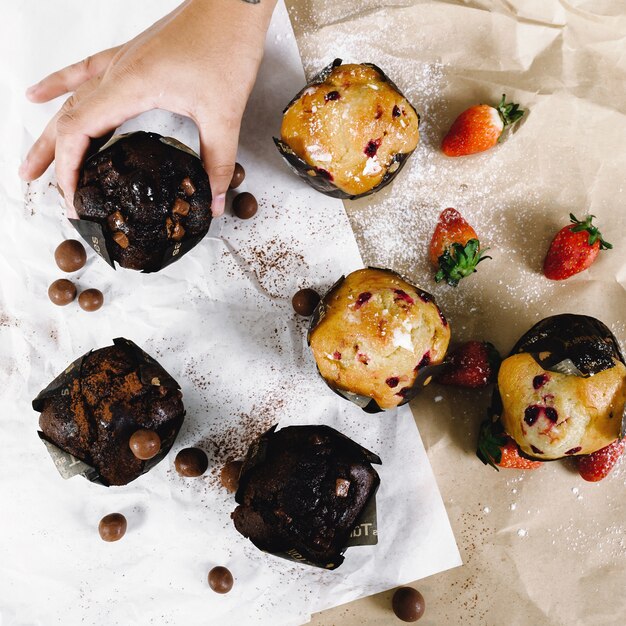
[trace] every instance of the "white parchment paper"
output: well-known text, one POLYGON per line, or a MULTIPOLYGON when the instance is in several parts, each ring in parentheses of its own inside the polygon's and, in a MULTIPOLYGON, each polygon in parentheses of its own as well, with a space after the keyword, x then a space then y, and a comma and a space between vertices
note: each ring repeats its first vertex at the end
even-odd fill
MULTIPOLYGON (((0 260, 0 624, 299 624, 308 621, 311 613, 461 564, 444 507, 409 408, 372 416, 334 395, 317 375, 305 341, 306 322, 293 313, 289 299, 298 288, 312 286, 323 292, 341 275, 363 265, 341 202, 315 193, 286 169, 270 138, 279 128, 282 107, 305 81, 286 11, 280 3, 268 35, 266 55, 244 122, 238 159, 248 172, 241 190, 249 190, 259 198, 260 210, 253 220, 241 221, 229 215, 213 223, 208 237, 184 258, 159 273, 148 275, 109 267, 90 250, 86 267, 69 277, 82 289, 96 287, 105 293, 105 306, 96 313, 85 313, 75 303, 60 309, 47 300, 47 285, 63 275, 54 263, 53 250, 63 239, 78 236, 63 216, 51 172, 26 189, 15 176, 21 158, 59 104, 28 105, 22 95, 25 87, 52 70, 127 39, 177 4, 173 1, 85 3, 78 0, 50 3, 6 2, 6 18, 0 26, 0 54, 11 62, 0 65, 0 131, 5 143, 0 158, 0 203, 3 221, 0 260), (217 473, 224 461, 242 455, 251 440, 275 422, 281 425, 323 423, 334 427, 381 456, 381 486, 377 496, 379 545, 349 549, 344 564, 334 573, 302 566, 262 553, 236 532, 229 516, 236 502, 219 484, 217 473), (78 477, 64 482, 36 434, 38 416, 29 405, 33 397, 73 359, 90 349, 107 345, 118 335, 131 339, 160 361, 182 386, 188 416, 173 450, 160 465, 128 486, 107 489, 78 477), (203 479, 181 479, 172 468, 177 450, 197 444, 208 452, 211 465, 203 479), (128 534, 116 544, 102 543, 96 530, 100 517, 116 510, 128 517, 128 534), (235 587, 223 597, 209 590, 205 577, 213 565, 225 565, 234 573, 235 587)), ((197 149, 195 129, 187 119, 154 111, 126 124, 122 130, 145 129, 173 136, 197 149)))

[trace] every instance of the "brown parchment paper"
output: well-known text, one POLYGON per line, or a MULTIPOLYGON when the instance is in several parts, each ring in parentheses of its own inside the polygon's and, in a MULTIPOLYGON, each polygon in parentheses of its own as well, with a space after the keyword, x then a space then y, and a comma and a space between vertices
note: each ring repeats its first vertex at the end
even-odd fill
MULTIPOLYGON (((527 329, 545 316, 568 312, 593 315, 608 325, 624 347, 626 343, 626 263, 626 4, 621 0, 341 0, 287 0, 288 7, 308 77, 334 58, 379 64, 400 87, 422 115, 420 146, 394 184, 372 197, 344 203, 366 264, 395 269, 434 294, 451 323, 453 340, 490 339, 504 355, 527 329), (494 257, 456 289, 434 284, 425 253, 439 211, 453 205, 472 223, 494 257), (442 137, 457 114, 474 102, 497 102, 502 93, 529 110, 526 118, 501 146, 483 155, 450 160, 437 151, 442 137), (542 261, 553 234, 568 222, 569 211, 579 216, 592 212, 614 250, 603 253, 590 270, 564 282, 551 282, 541 276, 542 261)), ((420 625, 483 624, 491 625, 620 624, 626 611, 626 462, 601 483, 585 483, 567 462, 550 463, 535 472, 495 471, 482 465, 474 456, 477 428, 489 402, 490 390, 470 392, 432 385, 411 404, 436 475, 464 561, 463 566, 415 583, 426 598, 427 609, 420 625)), ((390 611, 391 591, 315 615, 313 625, 375 625, 400 623, 390 611)))

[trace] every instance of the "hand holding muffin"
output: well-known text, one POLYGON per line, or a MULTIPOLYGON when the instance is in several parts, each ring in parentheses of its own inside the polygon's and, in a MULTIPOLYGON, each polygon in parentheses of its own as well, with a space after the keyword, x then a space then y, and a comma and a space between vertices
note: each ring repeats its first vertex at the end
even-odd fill
POLYGON ((73 197, 81 164, 92 138, 100 137, 115 129, 125 121, 145 111, 160 108, 193 118, 199 129, 202 159, 210 179, 213 198, 212 212, 215 216, 223 214, 226 191, 233 175, 241 119, 263 55, 265 35, 275 3, 271 0, 256 4, 226 0, 186 0, 178 8, 127 43, 98 53, 52 74, 28 89, 27 95, 32 102, 46 102, 65 93, 73 92, 32 147, 20 169, 20 176, 27 181, 39 178, 55 158, 58 183, 64 193, 68 209, 73 213, 73 197))

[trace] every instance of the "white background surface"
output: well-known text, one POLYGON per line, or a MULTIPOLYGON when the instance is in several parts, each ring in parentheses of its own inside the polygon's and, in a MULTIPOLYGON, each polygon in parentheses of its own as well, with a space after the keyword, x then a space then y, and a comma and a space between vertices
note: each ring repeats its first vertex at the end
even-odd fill
MULTIPOLYGON (((247 178, 241 189, 252 191, 261 202, 258 216, 242 223, 229 215, 213 224, 209 236, 188 255, 155 276, 110 268, 90 250, 86 267, 70 277, 80 288, 97 287, 105 293, 105 305, 98 313, 85 313, 74 303, 62 309, 49 303, 47 285, 63 275, 54 264, 53 249, 65 238, 77 236, 63 217, 50 172, 26 191, 15 175, 20 159, 59 104, 27 105, 22 90, 45 74, 97 50, 125 41, 177 3, 172 1, 87 3, 78 0, 53 3, 11 2, 0 28, 0 54, 11 61, 0 66, 0 130, 5 143, 0 159, 0 199, 4 236, 0 252, 0 503, 0 624, 13 624, 299 624, 309 619, 309 613, 458 565, 459 555, 423 446, 409 410, 370 416, 334 395, 317 376, 305 342, 305 323, 290 309, 291 294, 305 285, 324 291, 342 274, 361 266, 361 260, 341 203, 316 193, 287 170, 270 139, 278 131, 282 107, 305 82, 285 8, 279 5, 268 38, 266 57, 244 123, 238 160, 247 168, 247 178), (335 573, 304 567, 263 554, 237 534, 228 516, 236 505, 210 472, 273 422, 286 424, 326 423, 382 456, 381 487, 378 493, 379 545, 349 549, 344 563, 335 573), (37 435, 37 415, 29 405, 33 397, 72 360, 89 349, 108 345, 117 335, 131 338, 158 360, 182 384, 187 419, 169 456, 148 474, 125 487, 106 489, 78 477, 63 482, 37 435), (190 445, 202 445, 213 463, 203 479, 182 480, 172 468, 176 451, 190 445), (118 510, 128 517, 128 533, 119 543, 107 544, 98 539, 97 524, 103 515, 118 510), (222 596, 212 593, 205 582, 208 570, 217 564, 229 566, 236 580, 232 593, 222 596)), ((197 149, 193 126, 184 119, 156 111, 126 125, 124 130, 140 128, 173 135, 197 149)))

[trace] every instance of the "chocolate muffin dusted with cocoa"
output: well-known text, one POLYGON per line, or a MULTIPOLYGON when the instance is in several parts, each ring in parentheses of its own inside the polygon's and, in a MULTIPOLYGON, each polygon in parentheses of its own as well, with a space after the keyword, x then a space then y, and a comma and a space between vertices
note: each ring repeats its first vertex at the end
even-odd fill
POLYGON ((171 447, 183 422, 185 412, 179 385, 161 366, 131 341, 120 338, 114 340, 114 345, 89 352, 73 363, 33 400, 33 408, 41 413, 39 423, 41 430, 40 436, 51 449, 51 454, 63 457, 63 451, 90 468, 85 474, 90 480, 107 485, 125 485, 146 472, 165 456, 171 447), (147 433, 159 443, 151 442, 150 455, 136 452, 142 446, 130 446, 134 435, 147 433))
POLYGON ((250 446, 241 471, 236 499, 239 505, 232 515, 236 529, 262 550, 297 561, 333 570, 342 563, 348 537, 379 485, 379 477, 371 464, 381 462, 379 457, 330 427, 324 426, 292 426, 276 431, 275 425, 250 446))
POLYGON ((192 151, 175 140, 153 133, 140 131, 117 137, 97 153, 88 158, 82 168, 74 202, 80 220, 88 220, 99 224, 104 234, 108 256, 125 268, 155 272, 172 260, 177 259, 199 242, 209 229, 211 218, 211 197, 209 181, 201 161, 192 151))

